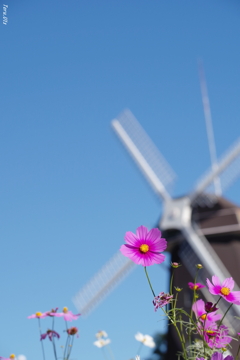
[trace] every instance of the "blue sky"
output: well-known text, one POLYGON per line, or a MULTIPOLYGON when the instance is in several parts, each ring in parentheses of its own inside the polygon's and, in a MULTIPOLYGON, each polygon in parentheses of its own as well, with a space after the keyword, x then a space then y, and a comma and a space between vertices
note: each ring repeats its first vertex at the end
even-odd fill
MULTIPOLYGON (((55 307, 67 306, 75 312, 71 299, 76 293, 121 246, 126 231, 134 231, 142 224, 152 228, 161 215, 161 205, 124 150, 110 127, 110 121, 125 108, 130 108, 178 175, 173 195, 181 195, 190 190, 196 181, 210 165, 210 160, 203 114, 197 64, 199 58, 203 58, 211 105, 217 152, 220 156, 240 135, 239 117, 240 113, 240 53, 239 49, 240 29, 240 4, 237 0, 185 1, 168 0, 94 1, 20 1, 8 0, 8 24, 1 26, 0 38, 1 44, 0 70, 1 74, 1 131, 0 152, 1 174, 0 180, 1 214, 0 218, 1 238, 0 286, 1 304, 0 355, 7 356, 11 353, 25 354, 28 360, 41 360, 41 354, 36 321, 25 319, 28 315, 55 307)), ((151 303, 152 298, 145 279, 143 269, 139 267, 87 318, 78 320, 80 335, 72 354, 73 359, 102 359, 102 353, 92 345, 96 331, 103 329, 109 333, 116 359, 127 359, 135 355, 138 345, 134 338, 136 331, 152 335, 164 327, 159 314, 154 312, 151 303)), ((150 273, 156 292, 167 290, 168 274, 164 267, 153 266, 150 273)), ((224 194, 231 200, 240 205, 239 180, 224 194)), ((59 318, 58 327, 61 333, 62 324, 59 318)), ((147 356, 148 350, 144 349, 142 354, 147 356)))

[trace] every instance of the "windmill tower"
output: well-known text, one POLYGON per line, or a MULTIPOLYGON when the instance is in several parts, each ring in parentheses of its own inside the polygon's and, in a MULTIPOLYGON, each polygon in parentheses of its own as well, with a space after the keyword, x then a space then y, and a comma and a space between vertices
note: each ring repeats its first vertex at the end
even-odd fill
MULTIPOLYGON (((226 189, 238 176, 240 172, 240 141, 233 145, 229 151, 216 163, 214 158, 214 164, 198 183, 192 192, 182 197, 172 198, 168 189, 175 179, 175 175, 171 168, 129 110, 126 110, 111 122, 114 130, 163 204, 163 215, 159 222, 158 226, 168 240, 169 250, 174 257, 174 261, 180 260, 183 265, 183 271, 189 276, 194 276, 195 264, 200 263, 204 265, 204 270, 200 272, 200 281, 205 282, 206 276, 210 278, 215 273, 221 280, 232 276, 239 285, 240 281, 237 269, 229 260, 231 254, 238 252, 240 257, 240 209, 223 198, 208 191, 209 186, 217 182, 220 176, 224 178, 221 191, 226 189)), ((118 252, 73 299, 74 304, 83 315, 87 314, 104 299, 107 295, 135 266, 133 262, 118 252)), ((240 328, 234 316, 240 316, 240 309, 234 305, 225 318, 224 322, 235 334, 240 328)), ((202 288, 203 294, 207 301, 214 301, 211 294, 202 288)), ((225 312, 225 305, 223 301, 220 305, 220 311, 225 312)), ((169 331, 169 339, 175 336, 169 331)), ((180 287, 182 280, 176 278, 180 287)), ((234 290, 238 290, 237 283, 234 290)))

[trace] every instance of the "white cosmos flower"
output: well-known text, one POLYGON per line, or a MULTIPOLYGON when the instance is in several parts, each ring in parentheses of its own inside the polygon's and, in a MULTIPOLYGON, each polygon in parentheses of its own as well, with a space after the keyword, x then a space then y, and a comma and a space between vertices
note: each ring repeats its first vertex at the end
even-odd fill
POLYGON ((142 333, 138 332, 135 336, 135 338, 136 340, 141 342, 146 346, 151 347, 149 348, 154 348, 156 346, 154 341, 152 337, 148 335, 143 335, 142 333))
POLYGON ((95 336, 96 336, 97 339, 103 338, 103 337, 107 338, 108 334, 103 330, 101 330, 97 332, 95 336))
POLYGON ((135 358, 135 360, 140 360, 140 356, 138 354, 135 358))
POLYGON ((27 358, 23 355, 19 355, 17 358, 17 360, 27 360, 27 358))
POLYGON ((96 341, 93 343, 93 344, 98 347, 101 348, 105 346, 111 342, 111 340, 109 339, 100 339, 96 341))

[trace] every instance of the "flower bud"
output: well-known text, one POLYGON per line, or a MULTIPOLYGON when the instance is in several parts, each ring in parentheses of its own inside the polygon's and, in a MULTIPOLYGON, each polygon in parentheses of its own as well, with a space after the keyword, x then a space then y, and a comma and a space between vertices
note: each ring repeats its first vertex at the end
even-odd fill
POLYGON ((216 304, 214 304, 211 302, 206 302, 205 305, 205 310, 207 313, 214 312, 218 310, 218 308, 216 308, 216 304))
POLYGON ((176 287, 175 286, 175 290, 178 292, 182 291, 182 288, 176 287))
POLYGON ((68 329, 67 332, 69 335, 74 335, 78 333, 78 328, 76 327, 72 327, 68 329))
POLYGON ((203 265, 202 264, 198 264, 195 266, 199 269, 202 269, 203 267, 203 265))
POLYGON ((177 268, 181 266, 181 264, 177 262, 172 262, 171 265, 173 268, 177 268))

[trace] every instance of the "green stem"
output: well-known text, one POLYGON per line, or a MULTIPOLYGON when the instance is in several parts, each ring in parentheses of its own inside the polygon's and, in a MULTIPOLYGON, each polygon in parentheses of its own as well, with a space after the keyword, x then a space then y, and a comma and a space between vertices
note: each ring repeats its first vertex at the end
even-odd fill
POLYGON ((103 346, 102 349, 101 347, 104 359, 108 360, 108 357, 107 357, 103 346))
POLYGON ((173 285, 174 272, 174 268, 172 268, 172 273, 170 283, 170 295, 174 294, 173 293, 172 285, 173 285))
POLYGON ((110 346, 108 345, 107 349, 108 348, 109 355, 110 353, 110 358, 113 360, 115 360, 115 358, 110 346))
MULTIPOLYGON (((43 355, 43 359, 45 360, 45 355, 43 341, 41 340, 42 351, 43 355)), ((38 318, 39 327, 40 337, 41 338, 42 333, 41 333, 40 318, 38 318)))
MULTIPOLYGON (((194 303, 196 299, 196 291, 195 286, 197 281, 198 273, 199 269, 197 268, 196 274, 194 280, 194 284, 193 295, 191 308, 190 312, 190 316, 189 320, 190 328, 191 329, 192 323, 190 319, 192 319, 193 312, 192 308, 194 303)), ((192 339, 192 337, 191 330, 189 332, 189 336, 188 340, 190 346, 191 345, 192 339)))
POLYGON ((146 265, 144 268, 147 279, 152 292, 154 297, 156 296, 154 292, 153 288, 150 281, 146 267, 146 265))
POLYGON ((67 359, 66 356, 69 343, 69 337, 70 337, 68 334, 65 346, 63 360, 66 360, 67 359))
POLYGON ((220 327, 224 319, 231 307, 232 307, 233 303, 228 307, 228 309, 227 310, 220 321, 218 328, 220 327))
POLYGON ((184 359, 187 360, 187 356, 185 347, 185 343, 184 339, 185 340, 182 336, 178 327, 176 323, 166 312, 163 308, 161 308, 164 313, 168 318, 170 321, 174 326, 177 332, 181 343, 184 356, 184 359))
MULTIPOLYGON (((57 360, 57 355, 55 342, 54 335, 52 338, 53 349, 54 351, 55 360, 57 360)), ((52 329, 54 332, 54 317, 53 315, 52 322, 52 329)))
POLYGON ((143 343, 141 342, 137 352, 135 353, 138 355, 140 355, 140 350, 142 349, 143 343))

